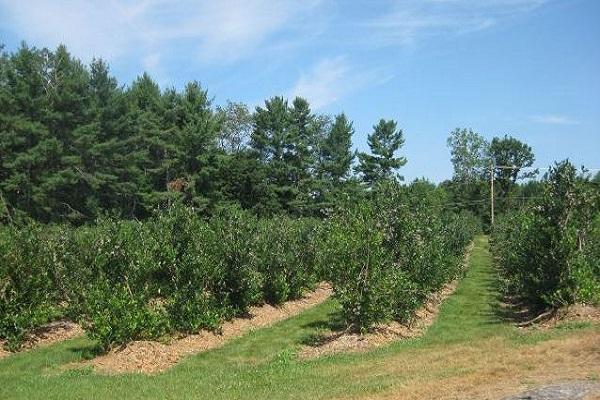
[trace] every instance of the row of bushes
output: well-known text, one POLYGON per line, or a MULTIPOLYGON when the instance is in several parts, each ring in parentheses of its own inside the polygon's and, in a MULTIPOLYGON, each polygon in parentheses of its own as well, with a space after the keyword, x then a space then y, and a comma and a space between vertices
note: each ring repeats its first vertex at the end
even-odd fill
POLYGON ((466 246, 472 241, 473 235, 481 229, 479 221, 470 213, 455 214, 444 209, 445 195, 422 181, 402 190, 394 186, 381 187, 375 201, 363 204, 333 218, 328 226, 327 245, 323 250, 327 265, 327 273, 342 307, 347 324, 356 330, 364 332, 377 323, 393 320, 407 321, 427 298, 429 294, 440 289, 445 283, 459 277, 464 270, 464 257, 466 246))
POLYGON ((246 312, 250 306, 264 302, 278 304, 301 295, 302 291, 315 285, 320 277, 314 259, 320 224, 317 220, 281 218, 274 220, 259 219, 244 213, 235 213, 205 221, 197 217, 189 208, 175 207, 146 222, 115 220, 103 220, 94 225, 75 229, 65 226, 44 226, 33 224, 18 228, 6 228, 2 231, 0 259, 2 282, 0 309, 0 337, 8 340, 11 347, 16 348, 29 330, 56 318, 63 316, 81 322, 92 338, 98 339, 105 348, 135 339, 154 338, 173 332, 195 332, 201 329, 217 329, 223 320, 246 312))
POLYGON ((492 249, 505 291, 540 309, 571 304, 578 302, 591 303, 600 303, 600 188, 584 176, 578 173, 575 167, 565 160, 551 168, 545 178, 543 196, 522 209, 508 214, 498 220, 492 232, 492 249))
POLYGON ((81 323, 91 338, 97 339, 104 349, 133 340, 157 338, 177 332, 189 333, 204 329, 218 329, 223 320, 245 313, 250 306, 267 302, 275 305, 297 297, 323 279, 331 282, 348 324, 363 331, 379 321, 408 318, 430 293, 460 274, 464 249, 476 228, 472 217, 445 212, 439 192, 426 184, 416 184, 407 189, 391 186, 380 189, 371 201, 349 209, 327 220, 279 218, 260 219, 246 213, 231 212, 205 220, 197 217, 191 209, 176 206, 146 221, 100 220, 94 225, 76 228, 35 224, 17 227, 4 227, 0 232, 0 338, 7 340, 9 347, 17 348, 30 330, 56 318, 69 318, 81 323))

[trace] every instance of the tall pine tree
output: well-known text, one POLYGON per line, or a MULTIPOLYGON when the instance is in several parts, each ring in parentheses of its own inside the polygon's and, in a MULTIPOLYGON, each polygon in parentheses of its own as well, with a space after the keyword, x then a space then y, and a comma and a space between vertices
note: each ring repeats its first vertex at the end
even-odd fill
POLYGON ((48 105, 46 72, 48 68, 49 51, 31 48, 23 43, 19 50, 9 56, 3 56, 2 67, 0 101, 0 188, 6 208, 18 216, 28 216, 45 221, 49 220, 51 215, 47 194, 42 184, 46 177, 52 173, 55 163, 60 157, 61 145, 57 139, 51 136, 45 122, 48 105))
POLYGON ((374 126, 374 131, 368 137, 368 143, 372 154, 360 153, 358 155, 360 163, 356 170, 362 174, 362 179, 367 183, 371 185, 378 182, 393 179, 403 180, 403 177, 396 174, 397 170, 406 164, 407 161, 405 157, 396 157, 395 153, 401 148, 404 143, 403 131, 397 128, 397 123, 393 120, 387 120, 381 119, 378 124, 374 126))

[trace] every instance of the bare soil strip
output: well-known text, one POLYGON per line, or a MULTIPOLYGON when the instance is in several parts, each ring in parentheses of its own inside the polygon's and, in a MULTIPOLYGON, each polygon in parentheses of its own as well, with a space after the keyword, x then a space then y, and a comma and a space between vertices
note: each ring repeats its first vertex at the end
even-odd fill
POLYGON ((231 339, 241 336, 251 330, 264 327, 298 314, 307 309, 322 303, 332 295, 332 288, 327 284, 320 284, 315 291, 309 293, 303 298, 285 303, 279 307, 268 305, 250 308, 248 317, 234 319, 223 324, 221 333, 205 331, 174 340, 168 344, 151 341, 138 341, 130 343, 123 348, 113 350, 96 358, 74 365, 76 367, 87 365, 92 365, 95 371, 108 374, 129 373, 144 373, 149 374, 161 372, 172 366, 185 356, 213 349, 221 346, 231 339))
POLYGON ((445 285, 441 290, 430 295, 425 303, 415 314, 412 320, 408 323, 392 322, 384 324, 378 324, 365 334, 350 332, 332 332, 324 335, 316 345, 304 345, 298 354, 301 359, 308 359, 341 352, 355 352, 366 351, 389 343, 396 340, 421 336, 435 321, 442 303, 455 291, 459 282, 455 280, 445 285))
MULTIPOLYGON (((28 336, 22 346, 21 351, 26 351, 40 347, 47 346, 62 341, 83 335, 84 331, 78 324, 68 321, 57 321, 48 324, 36 329, 31 333, 28 336)), ((3 349, 4 342, 0 340, 0 359, 15 353, 7 351, 3 349)))

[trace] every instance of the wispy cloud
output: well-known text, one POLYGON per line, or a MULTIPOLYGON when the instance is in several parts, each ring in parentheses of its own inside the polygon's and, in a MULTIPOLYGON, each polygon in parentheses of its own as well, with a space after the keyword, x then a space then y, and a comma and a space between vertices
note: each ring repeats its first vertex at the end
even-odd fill
POLYGON ((363 25, 369 34, 362 36, 372 45, 387 46, 404 45, 413 45, 419 40, 427 37, 452 34, 457 35, 483 30, 496 25, 502 20, 535 10, 545 2, 544 0, 401 0, 391 1, 390 8, 387 13, 371 19, 363 25))
POLYGON ((554 114, 544 114, 542 115, 534 115, 529 118, 534 122, 545 124, 554 125, 575 125, 580 122, 569 117, 564 115, 554 114))
POLYGON ((63 43, 79 56, 88 59, 97 56, 113 59, 122 56, 135 49, 155 55, 159 52, 166 51, 174 44, 195 51, 198 57, 208 61, 233 61, 245 57, 262 45, 278 31, 303 26, 295 21, 319 5, 320 0, 299 1, 285 0, 274 2, 268 0, 178 1, 159 0, 129 1, 110 0, 102 2, 83 0, 24 0, 20 1, 0 0, 0 5, 9 18, 4 23, 29 40, 51 46, 63 43))
POLYGON ((85 61, 98 57, 144 69, 153 74, 163 84, 173 83, 172 72, 183 65, 211 67, 248 61, 263 64, 287 58, 305 70, 288 94, 306 96, 318 109, 364 87, 376 85, 390 78, 385 66, 356 68, 344 57, 328 58, 327 54, 351 54, 354 60, 361 56, 361 50, 383 47, 412 45, 433 36, 465 34, 493 27, 506 19, 535 10, 546 0, 392 0, 348 2, 344 0, 144 0, 53 0, 0 0, 0 21, 5 29, 15 32, 22 38, 35 45, 53 47, 60 43, 65 43, 73 54, 85 61), (310 68, 305 60, 314 58, 315 54, 323 59, 310 68))
POLYGON ((313 66, 308 73, 303 73, 293 87, 289 92, 289 97, 301 96, 307 99, 314 109, 322 108, 337 101, 341 98, 368 86, 373 86, 381 84, 387 81, 393 77, 389 72, 382 69, 374 69, 364 70, 358 69, 352 66, 345 57, 337 57, 333 58, 325 58, 313 66))
POLYGON ((365 15, 349 27, 342 15, 330 10, 351 8, 343 1, 307 0, 302 1, 288 0, 178 0, 106 0, 102 2, 87 0, 0 0, 0 6, 6 18, 2 23, 29 41, 50 46, 65 43, 75 54, 86 59, 96 56, 112 59, 125 56, 132 51, 151 54, 168 52, 173 47, 184 47, 205 62, 235 61, 248 57, 261 48, 286 48, 289 42, 297 43, 301 37, 314 44, 319 44, 313 34, 320 29, 319 22, 327 19, 329 25, 323 29, 323 40, 328 36, 344 38, 345 45, 351 45, 348 36, 373 46, 402 45, 412 44, 423 37, 452 33, 460 34, 489 28, 503 19, 531 11, 543 4, 545 0, 392 0, 382 7, 373 7, 372 2, 358 3, 358 15, 365 15))

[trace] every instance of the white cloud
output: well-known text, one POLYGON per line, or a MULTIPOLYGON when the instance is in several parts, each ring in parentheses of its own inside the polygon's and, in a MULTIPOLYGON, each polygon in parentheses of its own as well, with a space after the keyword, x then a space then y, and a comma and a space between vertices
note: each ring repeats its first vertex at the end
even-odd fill
POLYGON ((9 18, 4 22, 25 39, 44 45, 53 46, 63 43, 67 45, 69 49, 79 56, 89 60, 94 56, 102 56, 106 58, 113 58, 118 56, 134 44, 134 38, 136 30, 132 26, 136 19, 133 12, 117 6, 111 1, 99 5, 86 1, 54 1, 50 2, 41 0, 17 1, 4 0, 0 3, 9 18))
POLYGON ((301 25, 291 23, 296 18, 301 18, 303 14, 319 5, 319 0, 300 2, 285 0, 274 2, 267 0, 227 0, 215 1, 205 0, 195 1, 191 0, 175 1, 161 0, 129 1, 109 0, 101 2, 86 0, 57 0, 53 1, 35 0, 0 0, 0 5, 8 16, 7 24, 27 40, 49 46, 64 43, 78 56, 88 60, 95 56, 111 59, 118 58, 133 50, 138 50, 152 54, 162 50, 168 50, 169 45, 186 43, 206 60, 234 60, 244 57, 263 44, 268 37, 282 29, 301 25))
POLYGON ((369 32, 365 37, 370 45, 389 46, 399 45, 404 46, 413 44, 418 40, 425 37, 452 34, 458 35, 490 28, 502 20, 532 11, 542 5, 546 0, 396 0, 391 3, 391 7, 388 13, 374 18, 365 23, 364 28, 369 32))
MULTIPOLYGON (((356 43, 365 45, 370 51, 373 47, 410 45, 428 37, 449 34, 462 34, 489 28, 504 19, 532 11, 541 5, 545 0, 389 0, 385 2, 358 2, 350 8, 345 0, 176 0, 103 0, 0 0, 3 28, 10 30, 34 45, 52 47, 63 42, 73 54, 87 62, 93 57, 101 57, 110 61, 132 62, 152 73, 164 76, 182 63, 196 64, 238 62, 249 58, 267 63, 297 54, 304 55, 299 49, 308 49, 312 52, 334 45, 341 52, 357 50, 356 43), (344 14, 351 9, 352 15, 344 14)), ((355 70, 343 58, 328 58, 301 76, 291 92, 312 98, 313 104, 322 107, 364 86, 376 84, 386 73, 381 70, 355 70)), ((303 57, 295 57, 301 63, 303 57)))
POLYGON ((537 115, 531 116, 531 120, 538 123, 554 125, 574 125, 579 123, 578 121, 574 120, 567 116, 555 114, 546 114, 542 115, 537 115))
POLYGON ((303 73, 292 89, 289 92, 289 97, 293 97, 298 96, 306 98, 314 109, 318 109, 333 103, 350 94, 367 86, 379 85, 387 81, 393 77, 384 70, 371 69, 373 70, 358 70, 350 65, 344 57, 336 57, 334 58, 327 58, 322 60, 312 67, 308 73, 303 73))

